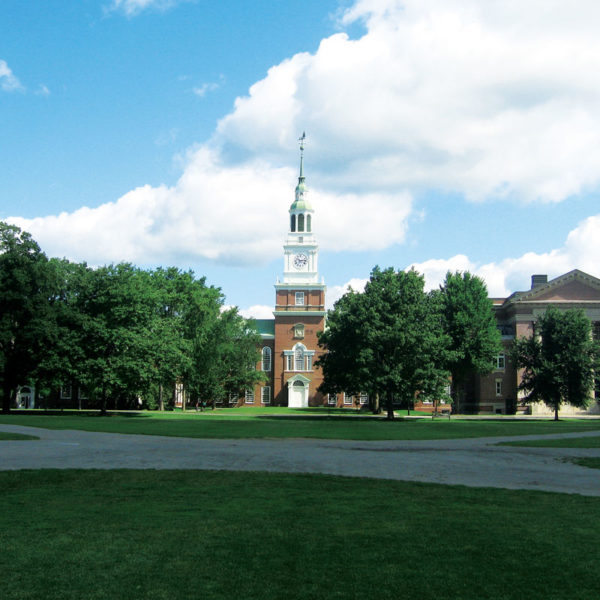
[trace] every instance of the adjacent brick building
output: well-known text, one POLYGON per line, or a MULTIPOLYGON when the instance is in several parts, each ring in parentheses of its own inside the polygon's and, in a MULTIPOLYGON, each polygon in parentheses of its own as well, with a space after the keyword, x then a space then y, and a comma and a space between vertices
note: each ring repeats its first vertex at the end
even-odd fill
MULTIPOLYGON (((326 317, 325 302, 326 287, 318 273, 318 247, 314 231, 318 224, 310 203, 303 173, 303 146, 301 146, 300 172, 294 200, 289 209, 289 227, 284 246, 284 265, 283 280, 275 283, 275 307, 273 319, 259 320, 258 325, 262 338, 262 362, 258 366, 268 375, 268 382, 247 392, 243 399, 232 398, 232 404, 270 405, 295 407, 324 406, 354 407, 368 404, 368 397, 364 394, 354 398, 345 394, 323 396, 317 390, 323 379, 322 372, 313 365, 320 355, 317 333, 324 330, 326 317)), ((549 281, 546 275, 533 275, 531 289, 523 292, 516 292, 506 298, 491 298, 493 308, 502 336, 503 351, 495 358, 492 372, 483 376, 473 375, 465 386, 461 408, 464 412, 501 414, 523 412, 534 414, 551 414, 543 404, 524 405, 517 391, 521 375, 512 362, 510 352, 515 337, 532 335, 537 318, 551 305, 564 309, 581 308, 594 324, 594 330, 600 338, 600 280, 577 269, 549 281)), ((586 412, 600 415, 600 406, 595 398, 586 412)), ((434 404, 417 402, 415 409, 431 410, 434 404)), ((584 412, 566 406, 561 414, 580 414, 584 412)))

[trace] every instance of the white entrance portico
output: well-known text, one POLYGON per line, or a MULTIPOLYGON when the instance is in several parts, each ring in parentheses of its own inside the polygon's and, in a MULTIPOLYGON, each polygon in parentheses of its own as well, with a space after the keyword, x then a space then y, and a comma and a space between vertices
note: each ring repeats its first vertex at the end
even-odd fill
POLYGON ((308 407, 309 389, 310 379, 301 374, 297 374, 288 380, 288 407, 295 408, 304 408, 308 407))

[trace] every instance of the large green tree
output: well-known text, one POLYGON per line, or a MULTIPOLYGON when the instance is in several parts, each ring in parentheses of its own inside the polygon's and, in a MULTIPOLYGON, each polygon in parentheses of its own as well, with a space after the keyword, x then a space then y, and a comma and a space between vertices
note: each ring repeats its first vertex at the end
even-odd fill
POLYGON ((129 264, 122 263, 88 270, 77 295, 77 307, 81 316, 80 338, 79 342, 82 352, 77 378, 89 392, 100 407, 103 414, 107 409, 107 403, 110 398, 116 403, 119 398, 129 400, 143 395, 147 390, 151 380, 154 354, 153 349, 154 339, 152 333, 155 305, 149 274, 129 264))
POLYGON ((373 271, 363 293, 350 292, 340 299, 328 313, 327 328, 320 336, 319 344, 326 351, 317 363, 323 370, 324 382, 320 389, 327 393, 344 391, 355 394, 364 391, 385 397, 388 418, 394 419, 393 407, 395 398, 410 404, 418 394, 439 395, 449 375, 442 368, 447 340, 442 330, 440 316, 433 298, 424 292, 424 277, 413 270, 396 272, 392 267, 382 271, 377 266, 373 271))
POLYGON ((581 310, 569 310, 562 312, 551 306, 536 322, 535 334, 530 337, 521 337, 514 341, 513 353, 517 366, 524 369, 519 389, 525 392, 527 401, 542 401, 554 411, 554 419, 558 421, 558 414, 562 403, 568 403, 576 407, 586 408, 589 403, 594 386, 594 374, 600 366, 599 360, 600 354, 598 345, 592 338, 591 322, 581 310))
POLYGON ((253 322, 246 319, 239 315, 236 307, 222 311, 203 331, 198 331, 193 341, 192 354, 192 368, 189 384, 190 391, 202 401, 211 403, 214 409, 216 401, 225 401, 231 393, 237 398, 246 390, 265 380, 265 373, 255 368, 260 357, 259 346, 261 339, 253 322))
POLYGON ((38 245, 27 232, 23 232, 17 227, 0 222, 0 377, 2 388, 2 412, 8 413, 19 386, 30 382, 40 362, 49 337, 49 325, 53 322, 54 316, 48 299, 52 294, 48 260, 38 245))
POLYGON ((485 284, 482 279, 467 272, 448 272, 440 292, 440 299, 444 330, 450 340, 449 351, 447 355, 447 369, 451 372, 452 383, 451 394, 455 412, 460 412, 461 408, 460 391, 468 376, 475 373, 486 373, 492 370, 494 357, 501 352, 501 338, 485 284))

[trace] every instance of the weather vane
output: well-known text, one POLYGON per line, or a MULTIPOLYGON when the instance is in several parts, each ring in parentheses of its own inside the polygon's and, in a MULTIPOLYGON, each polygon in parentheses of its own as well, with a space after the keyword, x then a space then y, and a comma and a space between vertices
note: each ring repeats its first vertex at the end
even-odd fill
POLYGON ((306 134, 304 131, 302 135, 299 139, 298 137, 298 141, 300 142, 300 148, 302 154, 304 150, 304 145, 306 138, 306 134))

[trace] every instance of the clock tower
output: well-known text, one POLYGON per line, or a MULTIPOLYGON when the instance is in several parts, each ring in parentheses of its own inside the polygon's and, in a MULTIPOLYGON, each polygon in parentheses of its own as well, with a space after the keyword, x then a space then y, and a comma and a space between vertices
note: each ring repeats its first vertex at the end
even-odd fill
POLYGON ((321 371, 313 366, 320 353, 317 344, 317 334, 325 328, 325 283, 318 276, 318 247, 314 233, 314 211, 308 199, 308 192, 303 171, 303 156, 306 137, 304 133, 300 139, 300 170, 294 201, 289 208, 289 227, 284 247, 284 268, 283 281, 276 284, 274 368, 274 404, 298 407, 323 404, 323 398, 316 390, 323 380, 321 371))

